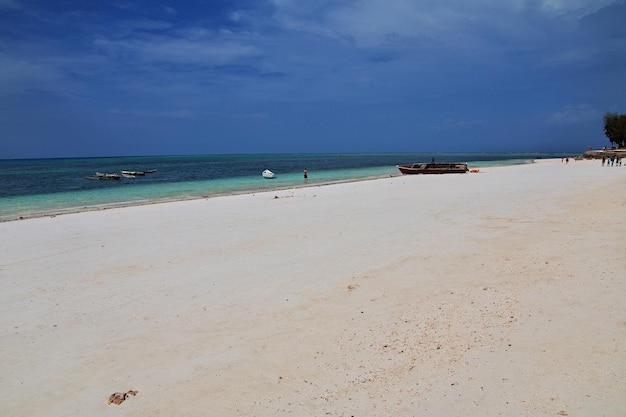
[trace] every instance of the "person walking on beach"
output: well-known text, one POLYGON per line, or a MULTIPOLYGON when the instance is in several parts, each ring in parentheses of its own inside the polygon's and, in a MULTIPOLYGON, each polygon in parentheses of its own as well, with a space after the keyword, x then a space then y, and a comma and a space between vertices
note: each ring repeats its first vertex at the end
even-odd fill
POLYGON ((309 178, 308 177, 308 172, 306 168, 303 171, 304 180, 305 179, 309 178))

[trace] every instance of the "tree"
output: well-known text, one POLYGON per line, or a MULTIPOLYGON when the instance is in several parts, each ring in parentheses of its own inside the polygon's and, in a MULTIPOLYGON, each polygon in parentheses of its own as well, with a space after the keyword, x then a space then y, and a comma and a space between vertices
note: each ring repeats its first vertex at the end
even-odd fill
POLYGON ((604 128, 605 134, 611 143, 620 148, 626 147, 626 114, 621 115, 616 113, 606 113, 604 116, 604 128))

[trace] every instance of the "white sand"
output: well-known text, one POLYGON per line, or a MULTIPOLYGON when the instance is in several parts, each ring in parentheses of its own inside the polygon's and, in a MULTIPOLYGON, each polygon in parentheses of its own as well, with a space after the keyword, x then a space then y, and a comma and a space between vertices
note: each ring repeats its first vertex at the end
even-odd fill
POLYGON ((0 223, 0 244, 0 416, 406 416, 626 416, 626 167, 601 167, 599 161, 573 161, 566 165, 557 160, 522 166, 483 169, 480 174, 400 177, 364 182, 126 208, 0 223), (120 405, 106 405, 110 393, 134 389, 140 392, 120 405))

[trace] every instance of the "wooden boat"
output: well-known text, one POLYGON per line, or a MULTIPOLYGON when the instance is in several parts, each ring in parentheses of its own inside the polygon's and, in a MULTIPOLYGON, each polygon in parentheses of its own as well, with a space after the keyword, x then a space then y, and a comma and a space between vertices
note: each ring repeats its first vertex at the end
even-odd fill
POLYGON ((262 172, 262 176, 267 179, 271 179, 275 178, 275 174, 271 171, 267 169, 266 169, 262 172))
POLYGON ((120 180, 121 177, 120 174, 112 173, 104 173, 96 172, 96 176, 98 179, 109 180, 120 180))
POLYGON ((399 165, 398 168, 402 174, 437 174, 460 173, 464 173, 468 172, 467 164, 463 163, 415 163, 417 164, 399 165))

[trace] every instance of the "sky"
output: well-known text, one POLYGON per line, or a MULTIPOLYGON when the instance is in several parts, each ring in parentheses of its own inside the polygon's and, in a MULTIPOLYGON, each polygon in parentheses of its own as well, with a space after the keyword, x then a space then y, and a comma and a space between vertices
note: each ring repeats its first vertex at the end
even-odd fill
POLYGON ((24 158, 249 153, 441 152, 583 152, 589 147, 611 146, 604 134, 602 116, 608 112, 626 113, 626 0, 174 0, 0 0, 0 159, 24 158))

